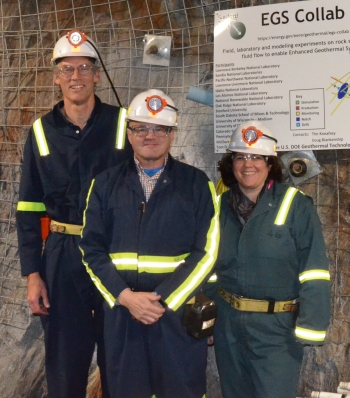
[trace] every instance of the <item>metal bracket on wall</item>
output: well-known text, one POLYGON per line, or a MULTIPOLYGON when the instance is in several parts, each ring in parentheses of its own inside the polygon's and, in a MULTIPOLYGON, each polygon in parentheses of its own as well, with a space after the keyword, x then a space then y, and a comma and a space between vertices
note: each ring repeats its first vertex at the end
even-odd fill
POLYGON ((281 156, 281 160, 283 164, 290 176, 292 180, 295 185, 299 184, 321 173, 322 173, 322 169, 315 156, 313 151, 292 151, 294 152, 289 152, 281 156))
POLYGON ((162 66, 169 66, 170 60, 170 56, 171 44, 172 36, 145 35, 143 40, 144 44, 143 64, 146 64, 162 66))

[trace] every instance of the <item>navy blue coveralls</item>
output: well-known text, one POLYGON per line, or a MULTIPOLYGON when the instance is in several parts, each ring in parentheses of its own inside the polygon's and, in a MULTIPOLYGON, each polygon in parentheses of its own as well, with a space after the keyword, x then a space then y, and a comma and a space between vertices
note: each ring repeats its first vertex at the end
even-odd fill
POLYGON ((23 277, 38 271, 46 284, 50 301, 49 316, 41 317, 45 336, 46 370, 49 398, 85 398, 88 373, 96 339, 92 311, 95 307, 94 287, 82 263, 81 253, 78 247, 80 236, 57 233, 50 233, 46 241, 43 254, 40 222, 40 218, 47 214, 53 220, 64 223, 82 225, 87 193, 93 177, 104 170, 123 161, 132 154, 131 146, 125 139, 123 112, 120 108, 102 103, 99 98, 95 96, 95 107, 86 125, 83 130, 66 120, 59 109, 63 106, 63 100, 55 106, 52 111, 36 121, 30 130, 25 146, 17 212, 17 225, 21 266, 23 277), (125 150, 115 149, 121 148, 126 144, 125 150))
POLYGON ((106 358, 106 369, 100 373, 106 372, 106 380, 102 378, 103 386, 108 389, 111 398, 203 398, 206 390, 206 339, 198 341, 188 335, 182 324, 185 303, 198 292, 211 273, 217 254, 219 238, 218 209, 214 187, 204 172, 175 160, 169 155, 167 163, 147 203, 133 159, 104 172, 93 181, 88 200, 81 243, 84 263, 95 284, 105 299, 104 310, 104 354, 106 358), (167 307, 165 314, 155 324, 147 325, 132 319, 128 309, 122 306, 114 306, 116 299, 123 290, 128 287, 135 291, 158 292, 167 307))

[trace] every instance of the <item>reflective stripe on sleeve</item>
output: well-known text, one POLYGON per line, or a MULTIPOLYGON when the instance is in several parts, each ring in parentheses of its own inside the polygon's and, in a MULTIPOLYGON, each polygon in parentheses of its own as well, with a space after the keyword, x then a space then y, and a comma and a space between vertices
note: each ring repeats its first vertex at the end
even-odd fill
POLYGON ((298 337, 307 340, 311 341, 320 342, 324 341, 326 335, 326 331, 317 331, 303 328, 296 326, 295 333, 297 338, 298 337))
POLYGON ((137 270, 138 272, 157 273, 166 273, 173 272, 177 266, 184 262, 184 259, 190 254, 188 253, 177 256, 148 256, 146 255, 137 257, 137 253, 111 253, 110 256, 113 262, 116 266, 116 269, 121 271, 124 270, 137 270))
POLYGON ((328 270, 324 270, 317 269, 313 270, 309 270, 302 273, 299 276, 300 283, 303 283, 307 281, 314 280, 330 280, 330 274, 328 270))
MULTIPOLYGON (((150 398, 157 398, 156 395, 152 395, 152 397, 150 398)), ((204 394, 202 398, 206 398, 206 394, 204 394)))
MULTIPOLYGON (((89 265, 84 259, 84 252, 80 246, 79 247, 79 248, 82 254, 82 261, 86 268, 86 269, 90 276, 97 289, 99 290, 101 294, 108 303, 111 308, 113 307, 116 301, 116 298, 106 289, 101 281, 93 272, 89 265)), ((86 198, 87 205, 84 211, 83 216, 83 227, 82 231, 81 236, 83 236, 85 224, 86 224, 86 210, 87 210, 90 197, 95 181, 95 179, 93 179, 88 192, 87 199, 86 198)))
POLYGON ((40 156, 46 156, 49 154, 49 150, 45 136, 44 131, 41 120, 41 118, 38 118, 33 124, 33 128, 35 136, 39 151, 40 156))
POLYGON ((169 307, 175 311, 183 304, 184 304, 189 296, 203 281, 212 269, 216 260, 219 242, 220 231, 219 228, 219 212, 218 199, 216 195, 214 184, 210 181, 208 182, 212 197, 214 208, 214 214, 211 220, 207 234, 207 238, 205 248, 205 254, 201 260, 197 264, 192 272, 186 279, 165 301, 169 307))
MULTIPOLYGON (((83 264, 84 264, 91 278, 91 279, 97 288, 108 303, 111 308, 113 307, 116 301, 116 298, 105 288, 100 279, 96 276, 88 265, 88 263, 83 260, 83 264)), ((83 258, 84 256, 84 251, 80 248, 83 258)))
POLYGON ((120 108, 118 119, 117 131, 116 140, 116 148, 119 149, 123 149, 125 145, 126 133, 126 119, 127 110, 124 108, 120 108))
POLYGON ((279 210, 274 223, 276 225, 284 225, 285 222, 287 217, 293 200, 295 196, 298 191, 297 189, 293 187, 289 187, 286 192, 279 210))
POLYGON ((17 211, 22 211, 41 212, 45 212, 46 210, 46 208, 44 204, 39 202, 33 202, 19 201, 17 205, 17 211))
MULTIPOLYGON (((152 397, 150 398, 157 398, 156 395, 152 395, 152 397)), ((202 398, 206 398, 206 394, 205 393, 202 397, 202 398)))
POLYGON ((211 275, 211 276, 207 282, 210 283, 218 282, 217 281, 217 276, 218 275, 215 274, 211 275))
POLYGON ((188 257, 189 253, 188 253, 174 257, 164 256, 139 256, 139 263, 138 267, 140 272, 157 273, 165 273, 174 272, 179 265, 184 262, 186 257, 188 257))
POLYGON ((117 270, 137 270, 137 266, 138 262, 137 257, 137 253, 110 253, 109 255, 115 265, 117 270))

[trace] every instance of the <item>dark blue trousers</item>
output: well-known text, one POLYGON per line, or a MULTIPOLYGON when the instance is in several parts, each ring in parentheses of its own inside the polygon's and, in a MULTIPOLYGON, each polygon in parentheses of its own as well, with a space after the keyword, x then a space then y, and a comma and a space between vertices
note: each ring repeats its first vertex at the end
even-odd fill
POLYGON ((154 325, 145 325, 133 319, 127 309, 122 306, 112 309, 105 303, 104 308, 104 345, 99 347, 98 356, 100 365, 105 361, 105 366, 100 368, 103 390, 108 392, 111 398, 172 398, 204 398, 206 390, 206 379, 207 345, 206 339, 198 341, 188 335, 182 324, 182 312, 178 313, 168 310, 154 325))
POLYGON ((44 252, 45 262, 45 268, 40 272, 48 288, 50 304, 49 316, 41 318, 44 330, 46 355, 45 362, 46 374, 49 398, 85 398, 89 370, 97 337, 95 333, 94 319, 92 310, 98 311, 93 298, 98 296, 94 296, 94 287, 86 271, 81 259, 81 254, 78 248, 79 237, 55 233, 50 235, 44 252))

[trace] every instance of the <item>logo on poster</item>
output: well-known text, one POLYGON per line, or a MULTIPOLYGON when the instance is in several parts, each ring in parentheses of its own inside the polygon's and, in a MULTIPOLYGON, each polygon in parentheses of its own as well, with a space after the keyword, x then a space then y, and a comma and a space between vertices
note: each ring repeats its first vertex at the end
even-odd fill
POLYGON ((243 38, 246 32, 246 28, 244 24, 241 22, 235 21, 231 23, 230 28, 230 34, 233 39, 238 40, 243 38))

